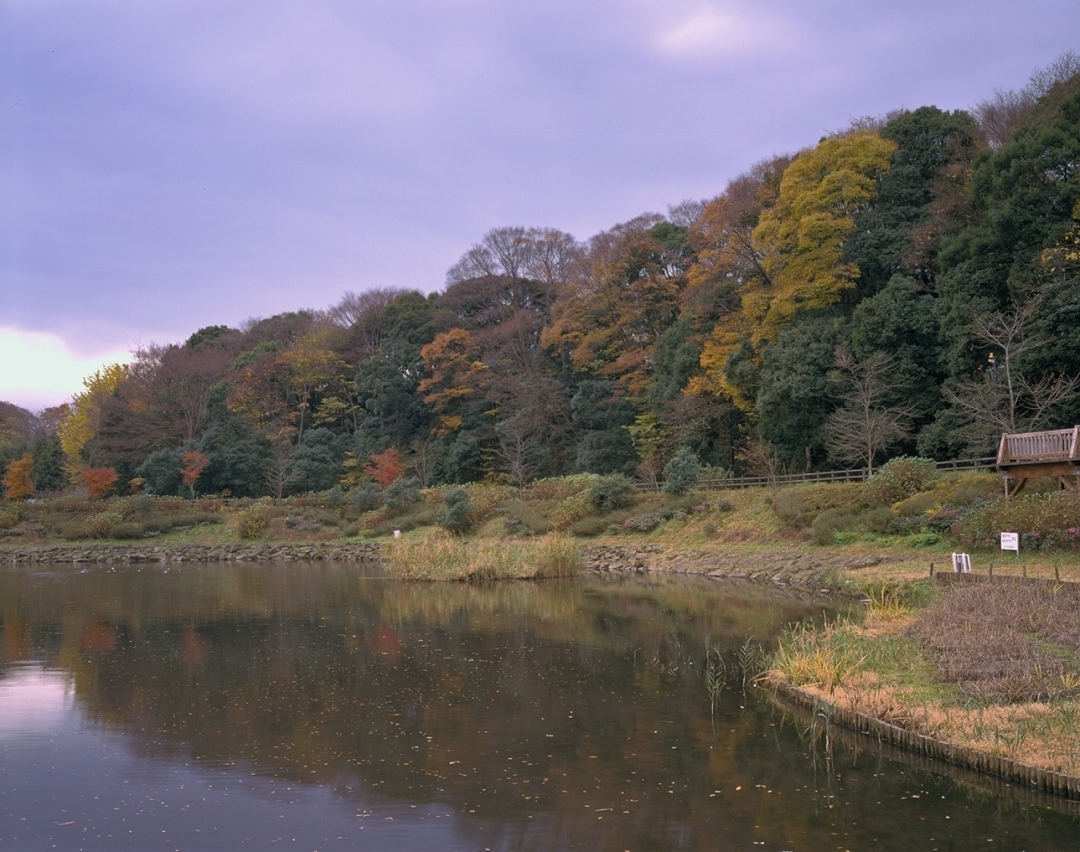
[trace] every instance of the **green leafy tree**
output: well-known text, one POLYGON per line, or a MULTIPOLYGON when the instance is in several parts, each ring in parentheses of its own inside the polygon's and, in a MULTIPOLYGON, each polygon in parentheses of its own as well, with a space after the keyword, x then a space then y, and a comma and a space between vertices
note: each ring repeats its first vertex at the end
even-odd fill
POLYGON ((760 374, 760 389, 757 396, 758 437, 772 445, 780 464, 794 469, 808 469, 821 456, 824 445, 822 426, 836 404, 829 392, 828 376, 833 367, 837 348, 847 344, 847 325, 837 317, 804 317, 781 333, 776 342, 764 346, 760 374))
POLYGON ((1045 269, 1041 262, 1043 252, 1061 243, 1074 224, 1072 212, 1080 195, 1080 112, 1080 76, 1069 83, 1072 92, 1057 104, 1052 122, 1022 125, 1008 142, 979 160, 974 169, 970 186, 975 217, 973 223, 941 250, 942 272, 939 282, 939 312, 943 335, 949 346, 947 352, 949 372, 954 377, 968 376, 984 356, 971 323, 972 317, 1025 308, 1031 296, 1040 290, 1045 269))
POLYGON ((317 427, 306 431, 303 438, 288 458, 285 487, 289 493, 317 492, 328 490, 336 485, 342 472, 345 455, 342 438, 325 428, 317 427))
POLYGON ((663 489, 666 494, 681 495, 687 493, 697 482, 701 475, 702 470, 700 462, 692 450, 683 446, 666 464, 663 471, 664 477, 663 489))
MULTIPOLYGON (((914 280, 895 275, 881 291, 859 302, 852 314, 850 347, 856 359, 863 361, 880 352, 890 356, 893 376, 898 382, 897 389, 885 392, 882 403, 888 405, 910 402, 925 417, 931 416, 941 405, 941 384, 945 377, 942 346, 935 297, 920 289, 914 280)), ((925 424, 916 417, 916 425, 925 424)))
POLYGON ((63 452, 58 436, 54 435, 48 435, 40 438, 34 443, 31 449, 34 465, 33 470, 34 487, 36 492, 52 492, 61 490, 66 482, 63 467, 63 452))
POLYGON ((576 467, 578 471, 606 474, 620 473, 631 474, 638 463, 631 436, 626 427, 633 425, 635 415, 633 406, 619 394, 619 385, 613 381, 590 381, 582 382, 571 400, 571 410, 573 421, 580 435, 576 450, 576 467))
POLYGON ((852 217, 855 226, 844 245, 844 260, 857 265, 860 293, 867 296, 877 293, 895 276, 903 275, 927 290, 933 289, 939 271, 938 256, 942 242, 957 233, 967 222, 969 207, 965 190, 970 169, 980 150, 977 128, 968 113, 961 112, 946 113, 932 106, 900 113, 881 128, 880 135, 896 144, 887 170, 879 179, 877 193, 872 205, 852 217))

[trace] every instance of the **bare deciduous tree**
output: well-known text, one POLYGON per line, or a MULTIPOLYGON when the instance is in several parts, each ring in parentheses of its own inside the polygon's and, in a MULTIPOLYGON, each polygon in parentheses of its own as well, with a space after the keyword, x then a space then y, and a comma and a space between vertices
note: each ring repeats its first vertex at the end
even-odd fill
POLYGON ((985 138, 991 147, 997 148, 1007 142, 1032 111, 1040 99, 1058 84, 1063 83, 1080 73, 1080 57, 1074 51, 1066 51, 1046 68, 1034 72, 1026 85, 1020 90, 996 90, 992 97, 977 104, 973 112, 985 138))
POLYGON ((533 479, 540 468, 544 453, 541 437, 542 424, 537 422, 528 411, 521 411, 515 416, 501 422, 496 427, 498 442, 496 453, 504 470, 511 478, 520 491, 533 479))
POLYGON ((770 483, 774 483, 777 477, 784 473, 784 468, 772 443, 770 441, 751 438, 736 455, 736 459, 743 464, 748 474, 754 476, 763 476, 768 478, 770 483))
POLYGON ((1041 342, 1032 332, 1032 318, 1030 308, 1019 308, 1006 313, 996 313, 974 317, 972 327, 976 337, 990 348, 989 367, 984 376, 962 380, 944 388, 945 398, 965 415, 964 437, 972 447, 990 452, 997 444, 1001 433, 1013 433, 1038 430, 1050 424, 1056 407, 1077 395, 1080 390, 1080 376, 1050 374, 1037 378, 1028 377, 1016 365, 1020 356, 1038 346, 1041 342))
POLYGON ((826 444, 831 457, 839 461, 861 463, 872 473, 875 459, 879 453, 903 440, 909 434, 912 419, 917 413, 915 406, 908 404, 887 405, 886 401, 907 388, 908 382, 896 376, 894 360, 886 353, 876 353, 862 362, 857 361, 851 351, 839 350, 835 364, 839 372, 839 382, 844 389, 839 396, 844 404, 828 417, 825 424, 826 444))

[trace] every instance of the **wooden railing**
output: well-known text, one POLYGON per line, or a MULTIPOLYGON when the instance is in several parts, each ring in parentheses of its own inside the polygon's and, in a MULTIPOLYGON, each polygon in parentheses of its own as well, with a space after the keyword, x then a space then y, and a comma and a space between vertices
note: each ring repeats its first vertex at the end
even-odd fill
POLYGON ((1070 429, 1002 435, 997 460, 998 465, 1022 463, 1052 461, 1080 461, 1080 425, 1070 429))
MULTIPOLYGON (((749 476, 699 480, 695 487, 707 490, 735 489, 784 485, 809 482, 836 482, 865 481, 869 476, 866 468, 843 470, 823 471, 793 474, 779 474, 771 476, 749 476)), ((995 457, 983 457, 979 458, 935 462, 936 468, 943 471, 962 470, 991 469, 995 463, 995 457)), ((647 484, 640 484, 641 490, 651 490, 647 484)))

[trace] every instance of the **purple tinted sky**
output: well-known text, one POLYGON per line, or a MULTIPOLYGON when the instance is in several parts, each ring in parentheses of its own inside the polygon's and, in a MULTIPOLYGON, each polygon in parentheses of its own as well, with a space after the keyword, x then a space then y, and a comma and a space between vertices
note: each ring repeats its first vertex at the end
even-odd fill
POLYGON ((999 88, 1021 88, 1031 72, 1080 44, 1079 0, 907 0, 756 0, 533 0, 0 0, 0 398, 34 406, 59 401, 78 389, 78 378, 56 379, 47 363, 66 363, 75 373, 138 343, 180 341, 199 327, 335 303, 344 291, 388 286, 440 290, 446 269, 490 228, 505 225, 556 226, 582 239, 642 212, 720 193, 728 180, 769 155, 796 151, 860 116, 930 104, 946 109, 969 108, 999 88), (54 355, 10 359, 39 345, 54 355))

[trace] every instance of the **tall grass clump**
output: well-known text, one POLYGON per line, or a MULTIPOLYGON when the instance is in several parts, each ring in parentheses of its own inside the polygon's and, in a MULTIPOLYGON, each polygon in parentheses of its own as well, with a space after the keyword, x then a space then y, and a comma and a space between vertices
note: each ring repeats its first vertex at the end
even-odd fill
POLYGON ((551 535, 515 542, 478 541, 466 542, 446 534, 436 534, 420 540, 395 539, 386 543, 383 551, 387 566, 392 575, 400 579, 428 581, 463 581, 480 582, 504 579, 542 579, 572 576, 580 571, 583 560, 582 552, 573 542, 563 536, 551 535))
POLYGON ((848 622, 828 623, 820 628, 801 622, 786 629, 779 639, 778 647, 771 661, 772 668, 780 673, 794 686, 815 686, 832 693, 859 669, 867 655, 852 625, 848 622))

